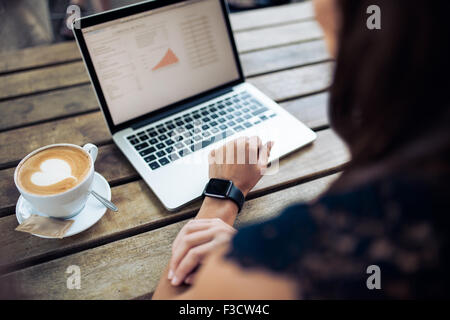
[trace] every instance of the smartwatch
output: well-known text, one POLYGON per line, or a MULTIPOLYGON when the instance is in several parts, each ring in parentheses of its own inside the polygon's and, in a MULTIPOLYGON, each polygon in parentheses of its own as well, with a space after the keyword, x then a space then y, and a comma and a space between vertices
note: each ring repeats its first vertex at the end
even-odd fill
POLYGON ((237 204, 240 213, 245 200, 245 198, 243 194, 240 189, 235 186, 231 180, 228 180, 212 178, 208 183, 205 188, 203 194, 204 198, 206 196, 214 198, 223 199, 227 199, 231 200, 237 204))

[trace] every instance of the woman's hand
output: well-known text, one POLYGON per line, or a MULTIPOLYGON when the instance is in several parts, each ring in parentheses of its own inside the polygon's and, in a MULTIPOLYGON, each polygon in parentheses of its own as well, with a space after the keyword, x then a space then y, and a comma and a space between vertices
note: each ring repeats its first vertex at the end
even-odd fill
POLYGON ((169 273, 168 277, 172 284, 176 286, 184 282, 188 284, 192 284, 194 276, 193 272, 200 264, 207 255, 222 245, 229 242, 236 230, 218 218, 213 219, 195 219, 190 221, 181 229, 174 242, 172 248, 172 255, 169 266, 169 273))
MULTIPOLYGON (((199 219, 192 220, 181 230, 173 244, 168 278, 174 286, 185 282, 192 283, 193 277, 192 273, 209 253, 223 244, 228 242, 236 230, 230 226, 233 222, 237 211, 236 205, 228 200, 206 198, 198 214, 199 219), (203 217, 219 216, 223 218, 201 219, 203 217), (233 214, 228 214, 224 211, 231 211, 233 214)), ((241 137, 226 144, 212 151, 209 156, 209 177, 231 180, 246 196, 261 178, 268 164, 268 160, 273 143, 269 142, 264 145, 258 137, 241 137)))
POLYGON ((260 137, 241 137, 226 144, 212 151, 209 156, 209 177, 230 180, 243 192, 245 197, 261 178, 268 165, 268 161, 273 142, 268 142, 263 146, 260 137))

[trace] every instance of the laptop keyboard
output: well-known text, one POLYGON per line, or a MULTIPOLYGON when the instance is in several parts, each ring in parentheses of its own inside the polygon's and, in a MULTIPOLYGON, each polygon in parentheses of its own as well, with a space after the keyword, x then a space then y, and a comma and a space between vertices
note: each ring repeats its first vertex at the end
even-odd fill
POLYGON ((259 124, 277 115, 274 111, 268 108, 248 93, 242 92, 203 107, 194 111, 188 112, 176 118, 146 129, 142 129, 136 133, 126 138, 153 171, 214 143, 231 136, 236 133, 259 124))

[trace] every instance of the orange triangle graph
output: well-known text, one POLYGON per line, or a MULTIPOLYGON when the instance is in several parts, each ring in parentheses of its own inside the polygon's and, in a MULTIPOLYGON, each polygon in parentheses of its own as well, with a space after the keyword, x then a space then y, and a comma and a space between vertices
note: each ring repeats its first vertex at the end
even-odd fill
POLYGON ((154 71, 159 69, 176 63, 180 61, 179 60, 172 50, 169 48, 164 56, 160 61, 152 70, 154 71))

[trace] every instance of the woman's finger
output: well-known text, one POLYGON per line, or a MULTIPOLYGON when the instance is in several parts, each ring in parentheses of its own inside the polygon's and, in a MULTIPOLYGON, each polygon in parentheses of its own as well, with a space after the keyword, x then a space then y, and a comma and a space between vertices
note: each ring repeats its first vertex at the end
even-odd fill
MULTIPOLYGON (((176 247, 178 246, 179 242, 184 236, 193 232, 204 230, 212 226, 210 225, 213 224, 224 222, 219 218, 208 218, 206 219, 193 219, 188 222, 180 231, 174 241, 172 245, 172 254, 176 247)), ((170 281, 171 276, 170 278, 171 273, 169 271, 169 275, 168 277, 170 281)))
POLYGON ((210 227, 213 222, 214 219, 193 219, 188 222, 180 231, 174 241, 172 246, 172 250, 177 247, 178 244, 181 238, 182 238, 186 235, 197 231, 204 230, 210 227))
POLYGON ((209 153, 208 158, 208 162, 210 165, 215 163, 215 150, 213 150, 209 153))
POLYGON ((248 150, 248 137, 240 137, 236 139, 235 148, 235 154, 236 164, 246 164, 248 161, 248 154, 247 156, 248 150))
POLYGON ((184 282, 189 285, 192 285, 194 283, 196 275, 197 275, 197 272, 193 272, 187 276, 184 282))
POLYGON ((236 231, 233 227, 228 225, 219 218, 207 219, 194 219, 188 222, 182 229, 177 236, 172 246, 172 256, 169 265, 168 279, 172 280, 174 275, 174 271, 179 263, 179 262, 190 248, 203 242, 195 242, 198 237, 206 236, 204 242, 211 240, 216 236, 225 235, 233 235, 236 231), (205 232, 209 229, 212 235, 209 239, 207 234, 194 235, 197 233, 205 232), (191 245, 187 247, 186 242, 191 243, 191 245))
POLYGON ((169 271, 170 275, 173 275, 173 273, 177 268, 180 263, 189 251, 193 248, 208 242, 214 238, 216 231, 214 228, 208 228, 208 229, 196 232, 186 236, 180 240, 179 244, 175 248, 171 257, 169 271))
MULTIPOLYGON (((208 229, 211 228, 211 223, 207 222, 197 222, 195 223, 190 223, 183 227, 183 228, 179 233, 174 241, 172 245, 172 253, 171 262, 174 258, 175 252, 180 250, 180 246, 186 237, 193 233, 203 231, 208 229)), ((169 273, 168 277, 170 281, 173 274, 173 269, 171 264, 169 264, 169 273)))
POLYGON ((172 280, 172 285, 177 286, 184 282, 186 276, 190 274, 197 266, 202 260, 214 247, 214 243, 211 241, 191 249, 182 260, 174 272, 174 276, 172 280))
POLYGON ((259 155, 258 164, 260 167, 261 168, 266 168, 267 166, 271 148, 270 146, 270 142, 267 142, 260 150, 259 155))
POLYGON ((257 136, 253 136, 249 138, 248 143, 248 162, 246 163, 252 164, 256 164, 258 163, 259 151, 262 147, 262 143, 261 139, 257 136))

